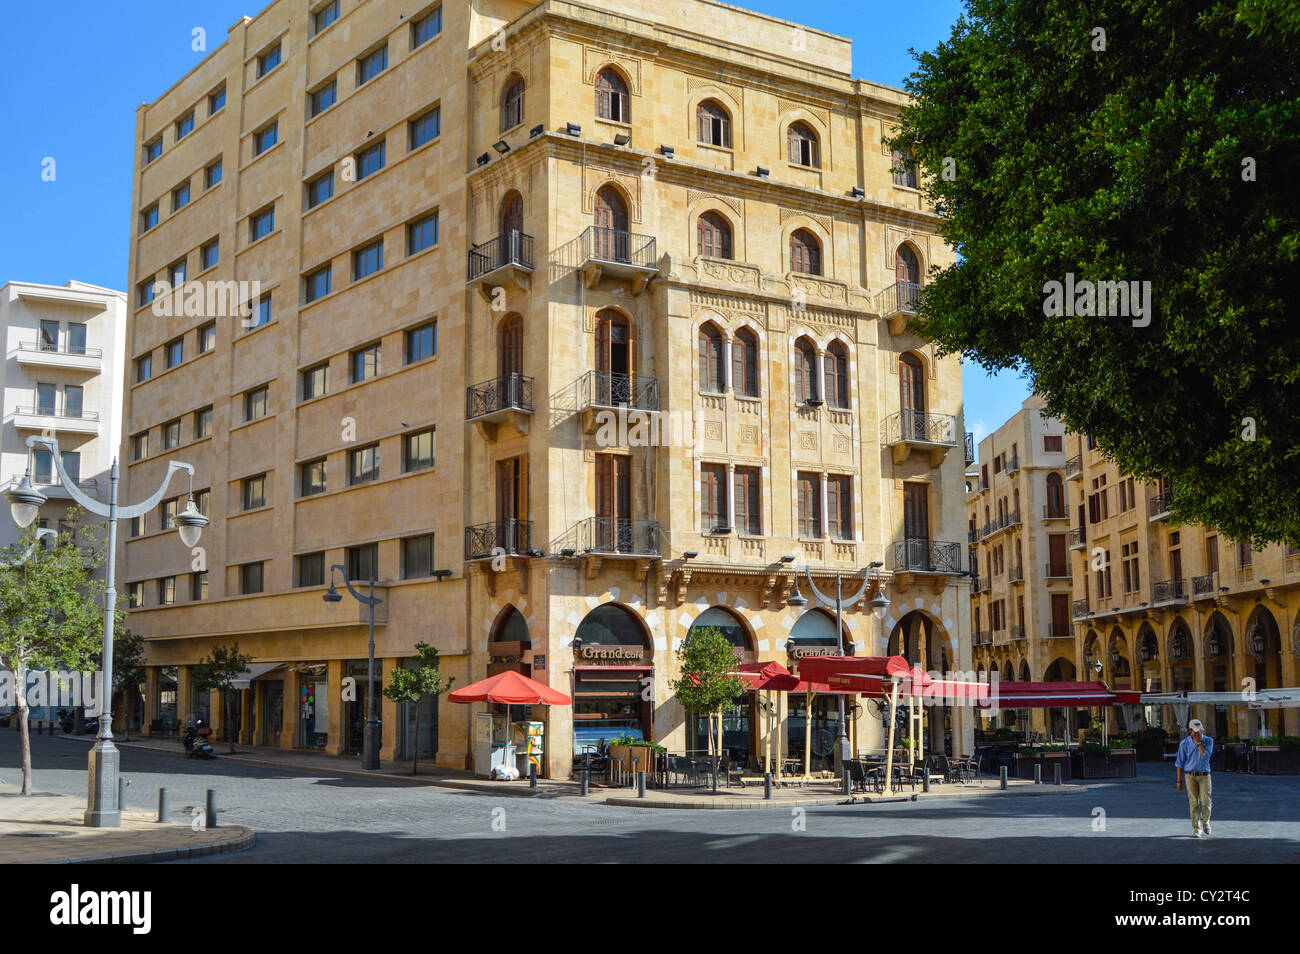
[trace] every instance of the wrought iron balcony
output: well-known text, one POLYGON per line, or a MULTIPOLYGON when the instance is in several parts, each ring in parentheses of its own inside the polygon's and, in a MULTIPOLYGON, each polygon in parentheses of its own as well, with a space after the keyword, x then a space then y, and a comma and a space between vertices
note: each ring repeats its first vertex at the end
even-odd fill
POLYGON ((579 385, 580 407, 626 407, 652 411, 659 410, 659 391, 657 378, 636 374, 590 371, 583 375, 579 385))
POLYGON ((997 517, 982 526, 982 537, 988 537, 1021 523, 1021 516, 1019 508, 1004 515, 997 517))
POLYGON ((1213 574, 1206 574, 1193 577, 1191 581, 1192 585, 1192 594, 1193 598, 1200 598, 1212 596, 1215 591, 1213 574))
POLYGON ((974 463, 976 458, 975 451, 975 445, 973 432, 967 431, 964 435, 964 462, 966 466, 970 466, 974 463))
POLYGON ((1054 564, 1050 562, 1046 565, 1045 578, 1049 579, 1056 578, 1071 578, 1071 573, 1067 564, 1054 564))
POLYGON ((1083 474, 1082 459, 1080 455, 1069 458, 1066 462, 1065 467, 1065 473, 1066 479, 1082 479, 1083 474))
POLYGON ((1158 520, 1167 518, 1170 513, 1170 506, 1173 496, 1171 490, 1148 497, 1148 520, 1158 520))
POLYGON ((1027 640, 1027 633, 1025 627, 1017 625, 1009 626, 1010 636, 1011 641, 1022 641, 1027 640))
POLYGON ((1015 565, 1008 568, 1008 579, 1010 583, 1019 583, 1024 581, 1024 574, 1023 565, 1015 565))
POLYGON ((1086 544, 1086 528, 1083 526, 1071 528, 1069 535, 1069 548, 1074 549, 1083 548, 1086 544))
POLYGON ((480 420, 491 421, 503 419, 511 413, 532 414, 534 410, 533 399, 533 378, 515 373, 470 386, 466 390, 466 421, 480 420))
POLYGON ((639 294, 651 278, 658 273, 657 240, 652 236, 594 225, 588 227, 576 238, 559 249, 554 256, 555 263, 562 267, 578 269, 587 288, 593 287, 604 277, 628 278, 633 281, 633 294, 639 294))
POLYGON ((1185 603, 1187 599, 1186 580, 1176 578, 1152 583, 1152 600, 1154 604, 1177 603, 1185 603))
POLYGON ((961 544, 957 542, 936 541, 923 539, 906 539, 893 542, 893 568, 895 572, 905 571, 956 574, 962 572, 961 561, 961 544))
POLYGON ((533 249, 534 243, 533 237, 517 230, 510 230, 480 245, 472 245, 468 253, 467 281, 471 283, 482 281, 487 284, 504 284, 514 272, 531 273, 534 269, 533 249))
POLYGON ((1048 504, 1043 506, 1043 519, 1047 520, 1068 519, 1068 508, 1063 504, 1058 505, 1048 504))
POLYGON ((992 645, 993 638, 991 631, 985 630, 973 632, 973 643, 975 646, 992 645))
POLYGON ((895 463, 903 463, 912 450, 920 450, 929 452, 931 466, 938 466, 949 449, 957 445, 956 419, 953 415, 936 414, 905 410, 890 415, 881 422, 881 442, 892 449, 895 463))
POLYGON ((655 521, 593 516, 577 523, 557 541, 553 549, 572 549, 580 553, 656 557, 661 554, 661 525, 655 521))
POLYGON ((498 554, 516 555, 524 553, 530 548, 531 522, 512 518, 503 520, 465 527, 465 559, 472 560, 488 558, 498 554))
POLYGON ((1082 599, 1080 600, 1074 600, 1072 604, 1072 618, 1076 620, 1087 618, 1090 614, 1089 603, 1088 599, 1082 599))
POLYGON ((1005 472, 1008 475, 1018 471, 1020 467, 1018 456, 1014 456, 1006 463, 1005 472))
POLYGON ((976 578, 973 589, 975 593, 990 592, 992 587, 991 578, 985 576, 976 578))
POLYGON ((877 309, 881 316, 888 319, 897 316, 910 316, 918 313, 922 285, 920 283, 905 281, 897 281, 883 289, 877 296, 877 309))

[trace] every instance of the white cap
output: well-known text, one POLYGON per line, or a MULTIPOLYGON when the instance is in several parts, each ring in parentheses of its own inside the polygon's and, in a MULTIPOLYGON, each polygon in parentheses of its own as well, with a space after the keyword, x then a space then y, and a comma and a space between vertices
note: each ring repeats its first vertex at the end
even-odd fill
POLYGON ((1204 727, 1201 721, 1197 719, 1191 719, 1188 725, 1189 731, 1197 731, 1204 732, 1204 727))

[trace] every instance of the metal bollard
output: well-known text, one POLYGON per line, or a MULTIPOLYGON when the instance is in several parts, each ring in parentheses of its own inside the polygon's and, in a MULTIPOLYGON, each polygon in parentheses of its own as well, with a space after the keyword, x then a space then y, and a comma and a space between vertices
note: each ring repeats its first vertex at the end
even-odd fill
POLYGON ((931 789, 931 785, 930 770, 928 766, 924 768, 922 791, 925 793, 929 793, 931 789))
POLYGON ((1034 768, 1034 784, 1042 784, 1041 771, 1042 767, 1041 763, 1035 763, 1034 768))
POLYGON ((117 807, 119 812, 125 811, 126 797, 126 790, 130 784, 130 780, 118 774, 117 807))
POLYGON ((646 798, 646 774, 645 770, 639 769, 636 771, 637 795, 638 798, 646 798))
POLYGON ((1054 782, 1057 786, 1062 784, 1062 767, 1059 763, 1054 766, 1054 782))
POLYGON ((217 828, 217 811, 215 789, 206 789, 206 796, 205 827, 210 829, 217 828))
POLYGON ((842 769, 841 786, 843 795, 851 795, 851 782, 849 769, 846 767, 842 769))
POLYGON ((1006 790, 1008 786, 1007 766, 1002 765, 999 770, 1000 786, 1001 790, 1006 790))
POLYGON ((584 768, 580 774, 580 794, 585 797, 589 794, 590 774, 589 770, 584 768))
POLYGON ((771 772, 766 772, 764 776, 764 800, 770 800, 773 798, 773 778, 771 772))
POLYGON ((168 796, 166 788, 159 788, 158 797, 158 811, 157 822, 164 823, 169 820, 170 813, 168 800, 168 796))
POLYGON ((536 790, 538 781, 536 764, 531 761, 529 763, 529 783, 530 789, 536 790))

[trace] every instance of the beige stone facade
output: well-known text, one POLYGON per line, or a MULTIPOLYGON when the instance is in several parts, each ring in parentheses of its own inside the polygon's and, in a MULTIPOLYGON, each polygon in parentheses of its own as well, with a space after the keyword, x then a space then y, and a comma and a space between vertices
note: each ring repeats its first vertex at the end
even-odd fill
MULTIPOLYGON (((822 591, 855 591, 874 561, 893 605, 882 624, 862 600, 844 613, 849 652, 905 651, 931 668, 970 670, 969 603, 963 556, 961 367, 904 328, 917 283, 953 256, 935 234, 936 217, 881 144, 904 94, 851 77, 848 41, 724 5, 692 0, 679 11, 631 3, 443 3, 440 34, 411 49, 424 15, 390 0, 341 0, 338 19, 317 31, 305 3, 281 0, 232 28, 228 42, 138 116, 136 214, 162 203, 159 223, 137 222, 131 257, 133 281, 147 284, 187 254, 190 277, 258 281, 271 298, 270 320, 219 317, 213 346, 197 354, 198 332, 212 317, 162 318, 138 297, 127 348, 132 360, 185 336, 184 361, 128 389, 126 437, 181 417, 187 439, 179 448, 128 465, 129 500, 151 493, 170 456, 194 463, 212 522, 195 554, 153 525, 126 543, 126 580, 147 585, 131 624, 149 637, 151 716, 176 691, 179 717, 191 709, 186 668, 215 645, 235 641, 255 659, 241 730, 248 741, 352 751, 357 710, 336 703, 340 683, 366 656, 365 618, 355 600, 326 605, 321 581, 299 585, 303 558, 365 571, 375 554, 383 606, 375 640, 385 673, 424 640, 436 646, 457 686, 512 667, 575 697, 576 706, 533 710, 547 731, 546 773, 563 777, 584 742, 633 730, 680 751, 697 745, 693 726, 671 695, 678 648, 694 624, 723 626, 744 660, 794 663, 801 653, 833 651, 833 617, 788 609, 795 568, 809 566, 822 591), (435 464, 410 470, 407 437, 436 428, 435 464), (414 331, 436 321, 436 354, 407 361, 414 331), (174 574, 187 580, 175 605, 156 605, 155 581, 174 574), (211 435, 189 441, 196 410, 213 406, 211 435), (170 193, 188 175, 196 198, 171 214, 170 193), (187 586, 200 561, 208 569, 206 598, 191 600, 187 586), (313 98, 333 77, 337 102, 312 118, 313 98), (407 254, 436 211, 437 243, 407 254), (320 176, 332 169, 333 195, 309 209, 320 176), (200 275, 202 247, 218 236, 220 260, 200 275), (197 126, 176 142, 177 121, 195 107, 197 126), (203 191, 204 170, 221 158, 222 181, 203 191), (441 133, 416 146, 435 106, 441 133), (209 94, 224 86, 226 104, 208 117, 209 94), (145 164, 145 147, 161 134, 163 153, 145 164), (357 88, 382 49, 387 65, 357 88), (432 560, 410 539, 433 534, 432 560), (383 268, 365 272, 382 236, 383 268), (365 174, 382 140, 384 167, 365 174)), ((438 762, 463 768, 474 756, 469 708, 437 704, 438 762)), ((781 707, 791 755, 834 732, 834 698, 822 696, 807 723, 799 699, 781 707)), ((764 746, 756 706, 747 701, 727 715, 728 747, 751 759, 764 746)), ((930 742, 967 752, 974 721, 962 710, 931 713, 930 742)), ((406 713, 384 703, 383 755, 409 757, 406 713)), ((854 746, 879 745, 880 720, 854 705, 854 746)))

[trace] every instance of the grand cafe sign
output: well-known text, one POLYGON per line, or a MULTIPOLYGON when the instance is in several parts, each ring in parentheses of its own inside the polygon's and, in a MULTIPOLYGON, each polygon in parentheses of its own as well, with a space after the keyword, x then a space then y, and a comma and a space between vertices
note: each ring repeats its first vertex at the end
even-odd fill
POLYGON ((588 661, 612 663, 612 662, 641 661, 644 651, 643 647, 631 646, 591 644, 581 644, 577 653, 581 659, 588 661))

